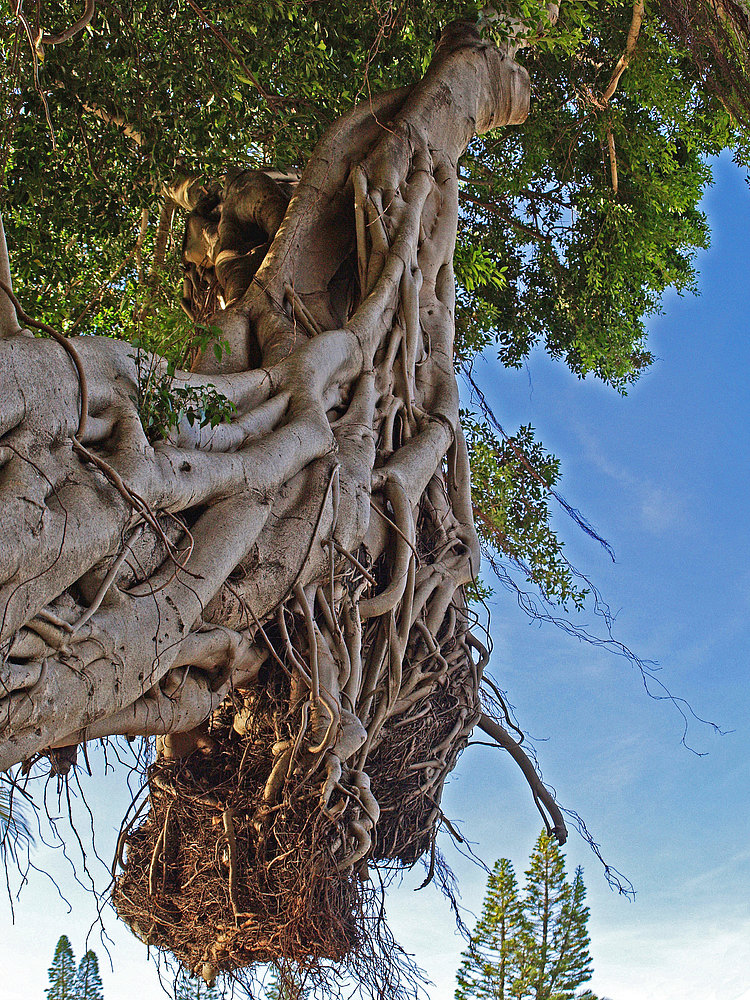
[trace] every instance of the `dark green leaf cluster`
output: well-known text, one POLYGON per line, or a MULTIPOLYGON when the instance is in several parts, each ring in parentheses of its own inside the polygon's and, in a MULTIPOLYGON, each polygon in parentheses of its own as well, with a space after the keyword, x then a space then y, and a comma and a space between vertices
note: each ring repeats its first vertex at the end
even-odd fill
POLYGON ((554 839, 544 833, 539 837, 532 854, 523 892, 519 892, 513 868, 507 859, 498 860, 490 874, 482 912, 457 976, 456 1000, 597 1000, 589 990, 577 992, 592 976, 587 926, 589 911, 585 904, 585 889, 581 868, 577 870, 571 883, 566 877, 564 859, 554 839))
POLYGON ((532 111, 525 125, 474 141, 462 164, 463 239, 497 255, 507 280, 502 287, 487 285, 460 299, 458 327, 463 354, 495 344, 503 364, 519 367, 535 345, 542 344, 552 356, 562 358, 578 377, 591 373, 623 391, 652 360, 645 343, 644 317, 658 310, 663 292, 670 286, 681 292, 695 289, 694 255, 709 242, 705 218, 697 206, 712 175, 706 158, 744 140, 723 106, 703 87, 692 62, 678 47, 658 20, 646 17, 634 58, 608 103, 601 99, 625 42, 632 12, 631 2, 562 4, 561 28, 566 44, 538 44, 522 55, 532 78, 532 111))
POLYGON ((183 384, 178 380, 174 361, 169 361, 164 365, 142 349, 143 345, 140 340, 134 341, 138 392, 134 398, 147 437, 152 443, 164 439, 184 420, 191 426, 216 428, 220 423, 229 422, 236 411, 236 406, 212 385, 196 386, 183 384))

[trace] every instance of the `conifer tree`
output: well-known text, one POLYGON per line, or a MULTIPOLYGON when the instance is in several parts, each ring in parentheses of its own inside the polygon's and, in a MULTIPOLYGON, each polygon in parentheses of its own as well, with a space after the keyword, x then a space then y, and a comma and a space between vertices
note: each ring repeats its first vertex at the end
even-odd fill
POLYGON ((549 972, 550 993, 543 996, 566 998, 574 996, 576 989, 590 978, 592 973, 590 953, 590 940, 587 928, 589 910, 585 903, 585 888, 582 869, 578 866, 568 898, 563 904, 560 918, 555 929, 554 944, 557 949, 557 957, 549 972))
POLYGON ((555 840, 542 832, 532 853, 523 893, 519 894, 511 862, 504 858, 497 862, 489 879, 483 910, 457 976, 456 1000, 598 1000, 590 990, 576 992, 592 975, 587 926, 589 911, 585 904, 585 889, 582 870, 577 869, 572 883, 567 880, 563 856, 555 840))
POLYGON ((75 1000, 103 1000, 103 989, 97 956, 92 950, 88 950, 81 960, 77 970, 75 1000))
POLYGON ((294 963, 288 962, 275 963, 269 985, 266 987, 265 1000, 304 1000, 309 994, 308 977, 304 970, 294 963))
POLYGON ((216 986, 207 984, 202 978, 190 976, 184 970, 178 978, 176 985, 175 994, 176 1000, 222 1000, 223 994, 221 990, 216 986))
POLYGON ((66 935, 62 935, 58 941, 51 966, 48 971, 50 985, 46 991, 47 1000, 78 1000, 78 995, 75 959, 69 939, 66 935))
POLYGON ((490 876, 482 913, 458 974, 457 1000, 476 998, 480 1000, 514 1000, 518 995, 516 987, 522 970, 522 957, 528 934, 513 867, 509 859, 500 859, 495 864, 490 876))
POLYGON ((564 859, 555 841, 543 832, 538 839, 531 857, 530 866, 526 873, 525 898, 525 911, 533 941, 530 960, 527 965, 532 977, 533 1000, 567 1000, 568 993, 558 995, 555 989, 557 970, 564 957, 566 917, 570 914, 572 903, 572 889, 565 877, 564 859))

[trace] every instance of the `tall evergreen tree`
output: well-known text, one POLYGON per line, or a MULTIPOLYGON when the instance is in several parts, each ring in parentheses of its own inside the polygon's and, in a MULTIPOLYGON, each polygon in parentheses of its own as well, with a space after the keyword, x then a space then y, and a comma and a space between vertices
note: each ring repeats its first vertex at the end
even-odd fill
POLYGON ((581 868, 577 869, 572 883, 567 880, 563 857, 555 840, 543 832, 532 853, 523 893, 519 895, 511 863, 506 858, 497 862, 489 879, 483 910, 457 976, 456 1000, 597 1000, 589 989, 577 994, 578 988, 589 980, 592 973, 587 926, 589 911, 585 904, 585 888, 581 868))
POLYGON ((74 1000, 103 1000, 103 989, 97 956, 92 950, 88 950, 79 964, 76 979, 77 992, 74 1000))
POLYGON ((556 927, 555 942, 557 950, 557 957, 549 972, 549 980, 552 992, 543 996, 566 998, 573 997, 577 988, 589 980, 592 974, 590 951, 590 940, 587 928, 589 910, 585 903, 586 890, 583 880, 583 872, 579 865, 576 871, 569 895, 569 899, 564 902, 559 921, 556 927))
POLYGON ((269 983, 265 990, 264 1000, 304 1000, 309 994, 308 978, 306 973, 296 964, 289 962, 276 963, 269 983))
POLYGON ((78 1000, 77 980, 75 959, 69 939, 66 935, 62 935, 58 941, 51 966, 48 971, 50 985, 46 991, 47 1000, 78 1000))
MULTIPOLYGON (((574 993, 556 992, 558 970, 564 961, 567 952, 566 933, 572 911, 572 888, 566 879, 564 859, 554 839, 542 832, 536 843, 526 875, 525 898, 525 911, 533 941, 529 966, 532 978, 532 995, 535 1000, 566 1000, 574 993)), ((582 981, 590 978, 590 973, 582 981)))
POLYGON ((522 955, 528 936, 513 866, 508 859, 500 859, 495 864, 490 876, 482 913, 458 974, 457 1000, 476 998, 483 1000, 515 1000, 518 994, 516 989, 522 965, 522 955))

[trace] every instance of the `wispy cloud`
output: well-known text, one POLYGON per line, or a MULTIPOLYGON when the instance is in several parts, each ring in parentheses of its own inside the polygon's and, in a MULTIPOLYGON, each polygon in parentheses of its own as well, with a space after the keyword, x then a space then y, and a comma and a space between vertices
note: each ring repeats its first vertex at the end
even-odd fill
POLYGON ((583 424, 574 429, 583 447, 583 455, 598 471, 618 485, 628 494, 634 512, 638 514, 643 528, 655 534, 659 534, 688 527, 689 519, 689 509, 683 497, 652 479, 636 475, 628 468, 612 461, 608 455, 603 451, 595 438, 583 424))
POLYGON ((626 930, 593 933, 595 975, 591 986, 597 993, 623 1000, 750 1000, 750 991, 747 984, 750 967, 750 916, 739 917, 736 913, 704 913, 701 919, 642 923, 626 930))

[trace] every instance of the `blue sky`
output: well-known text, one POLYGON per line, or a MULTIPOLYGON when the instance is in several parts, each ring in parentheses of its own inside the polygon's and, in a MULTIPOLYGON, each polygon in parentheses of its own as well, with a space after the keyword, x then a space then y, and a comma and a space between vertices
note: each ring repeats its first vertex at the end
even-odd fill
MULTIPOLYGON (((727 159, 720 162, 705 204, 713 229, 712 249, 700 257, 700 298, 666 296, 665 313, 650 322, 654 367, 624 399, 593 382, 579 382, 540 354, 523 371, 508 374, 489 365, 478 372, 506 429, 531 421, 545 445, 563 460, 562 494, 598 527, 617 551, 615 565, 561 513, 557 523, 572 561, 592 578, 617 613, 616 636, 643 657, 658 661, 661 679, 699 713, 729 731, 724 737, 692 721, 687 738, 700 757, 681 746, 682 720, 671 704, 648 699, 636 670, 625 660, 528 620, 502 588, 491 602, 495 650, 490 671, 509 695, 522 726, 535 738, 539 759, 561 802, 582 814, 608 860, 632 879, 638 893, 633 903, 611 892, 593 855, 574 832, 566 849, 569 871, 580 863, 585 868, 595 974, 591 986, 601 997, 622 1000, 750 1000, 750 811, 748 807, 750 567, 747 374, 750 370, 747 306, 750 192, 741 173, 727 159)), ((15 906, 15 926, 6 907, 0 916, 0 960, 7 981, 0 991, 3 1000, 42 997, 58 935, 68 932, 78 958, 96 911, 89 896, 71 880, 62 854, 38 847, 33 860, 54 872, 74 907, 72 915, 43 877, 34 874, 15 906)), ((522 873, 541 824, 525 785, 512 762, 500 752, 474 746, 465 752, 443 802, 488 864, 503 855, 522 873)), ((448 907, 433 887, 414 893, 421 871, 388 897, 394 930, 435 982, 433 1000, 451 999, 461 948, 448 907)), ((158 979, 141 943, 108 918, 114 972, 109 971, 98 931, 89 942, 102 959, 106 1000, 158 996, 158 979)), ((108 857, 126 797, 112 776, 91 795, 104 858, 108 857)), ((442 844, 459 878, 468 923, 481 907, 485 875, 442 844)), ((581 623, 595 625, 592 614, 583 614, 581 623)))

